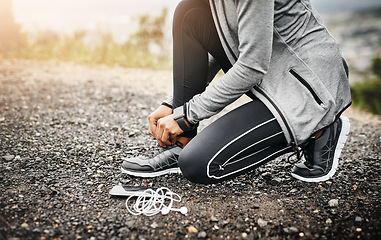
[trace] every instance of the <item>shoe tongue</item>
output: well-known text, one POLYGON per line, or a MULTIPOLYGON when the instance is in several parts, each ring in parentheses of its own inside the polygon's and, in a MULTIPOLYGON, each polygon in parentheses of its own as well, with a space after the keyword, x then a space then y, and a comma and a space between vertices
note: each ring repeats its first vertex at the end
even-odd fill
POLYGON ((182 149, 182 148, 176 145, 170 145, 172 146, 168 146, 168 150, 169 150, 175 154, 180 155, 180 153, 182 149))
POLYGON ((146 155, 146 158, 150 158, 154 157, 163 152, 166 151, 170 150, 172 152, 178 155, 179 155, 182 149, 176 145, 170 145, 170 146, 155 148, 152 150, 148 150, 145 155, 146 155))
POLYGON ((329 128, 325 130, 324 134, 317 139, 315 140, 315 144, 314 148, 319 150, 323 148, 326 144, 330 136, 330 130, 329 128))

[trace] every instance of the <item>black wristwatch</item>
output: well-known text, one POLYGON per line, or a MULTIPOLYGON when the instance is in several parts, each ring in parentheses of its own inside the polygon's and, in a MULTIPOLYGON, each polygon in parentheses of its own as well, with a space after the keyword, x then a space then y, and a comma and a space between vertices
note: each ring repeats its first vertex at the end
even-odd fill
POLYGON ((195 125, 189 123, 189 125, 187 124, 185 120, 186 118, 186 107, 185 105, 183 106, 178 107, 173 110, 173 115, 174 119, 178 124, 181 129, 185 132, 193 130, 195 127, 195 125))

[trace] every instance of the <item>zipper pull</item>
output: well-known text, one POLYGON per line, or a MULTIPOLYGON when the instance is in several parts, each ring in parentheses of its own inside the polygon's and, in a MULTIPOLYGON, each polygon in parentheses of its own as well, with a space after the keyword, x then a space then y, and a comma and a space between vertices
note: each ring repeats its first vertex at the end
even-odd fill
POLYGON ((327 110, 327 106, 323 103, 320 103, 320 105, 323 109, 327 110))

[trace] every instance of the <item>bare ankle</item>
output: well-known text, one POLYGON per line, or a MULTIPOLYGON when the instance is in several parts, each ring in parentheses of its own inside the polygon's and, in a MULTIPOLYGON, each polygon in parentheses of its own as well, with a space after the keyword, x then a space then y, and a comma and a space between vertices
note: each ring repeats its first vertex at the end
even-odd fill
POLYGON ((322 130, 318 132, 317 132, 314 137, 316 139, 317 139, 322 135, 324 131, 322 130))
POLYGON ((178 135, 176 144, 180 146, 182 148, 183 148, 193 139, 191 138, 185 137, 179 136, 178 135))

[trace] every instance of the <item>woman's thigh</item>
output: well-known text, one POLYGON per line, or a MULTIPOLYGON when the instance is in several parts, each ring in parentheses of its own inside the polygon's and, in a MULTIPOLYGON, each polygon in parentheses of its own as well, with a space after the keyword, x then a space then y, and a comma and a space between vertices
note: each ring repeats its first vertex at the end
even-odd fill
POLYGON ((276 119, 263 103, 257 99, 254 100, 226 114, 207 127, 202 131, 185 147, 180 155, 179 161, 179 165, 185 177, 194 182, 206 184, 220 182, 237 176, 245 173, 291 150, 276 119))
POLYGON ((226 72, 231 68, 231 64, 228 59, 221 44, 213 19, 209 5, 203 0, 183 0, 178 5, 175 12, 173 22, 173 83, 174 89, 173 108, 181 106, 195 95, 203 92, 207 86, 209 63, 209 53, 217 60, 224 71, 226 72))

